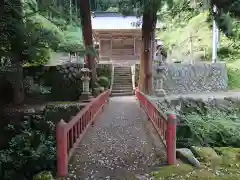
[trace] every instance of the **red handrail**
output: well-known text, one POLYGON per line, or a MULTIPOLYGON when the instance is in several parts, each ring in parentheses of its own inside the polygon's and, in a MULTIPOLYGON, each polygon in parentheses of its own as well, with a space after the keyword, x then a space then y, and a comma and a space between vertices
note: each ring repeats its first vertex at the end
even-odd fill
POLYGON ((163 142, 166 148, 167 152, 167 156, 168 164, 171 165, 176 164, 176 131, 177 123, 176 116, 173 114, 169 114, 168 117, 167 117, 161 113, 158 109, 144 94, 140 92, 138 88, 137 88, 135 92, 135 94, 140 103, 140 105, 146 113, 149 118, 157 131, 163 142))
POLYGON ((58 177, 64 177, 68 175, 68 162, 71 157, 74 150, 76 144, 78 144, 89 127, 93 125, 95 117, 98 115, 102 112, 104 105, 109 102, 109 99, 110 91, 108 90, 95 98, 89 103, 72 119, 67 123, 62 120, 57 124, 56 132, 57 154, 57 171, 58 177))

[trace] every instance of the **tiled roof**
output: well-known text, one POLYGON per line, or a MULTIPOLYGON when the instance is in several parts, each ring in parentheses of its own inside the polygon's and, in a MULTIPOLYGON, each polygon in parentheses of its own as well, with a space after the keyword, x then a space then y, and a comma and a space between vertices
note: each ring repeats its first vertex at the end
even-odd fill
POLYGON ((92 15, 92 25, 93 29, 98 30, 103 29, 101 30, 120 29, 141 29, 142 22, 142 18, 141 17, 139 18, 135 16, 123 16, 119 13, 109 12, 94 12, 92 15))
POLYGON ((93 15, 96 17, 117 17, 122 16, 120 13, 116 12, 108 12, 94 11, 96 12, 92 12, 92 16, 93 15))
POLYGON ((119 16, 121 17, 92 17, 92 25, 93 29, 97 29, 95 30, 102 29, 139 29, 141 28, 141 24, 139 27, 134 26, 134 23, 139 22, 141 19, 138 18, 133 16, 124 17, 119 16))

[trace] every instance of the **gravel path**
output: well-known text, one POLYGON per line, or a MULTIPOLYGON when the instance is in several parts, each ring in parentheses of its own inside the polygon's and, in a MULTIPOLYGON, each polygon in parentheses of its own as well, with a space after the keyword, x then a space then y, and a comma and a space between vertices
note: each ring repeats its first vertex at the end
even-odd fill
POLYGON ((155 130, 147 119, 146 115, 140 108, 137 101, 134 96, 126 96, 124 97, 112 97, 110 100, 110 104, 105 108, 104 112, 97 120, 94 127, 90 128, 79 145, 70 163, 69 176, 67 179, 74 180, 99 180, 103 179, 122 180, 151 179, 146 176, 153 170, 166 162, 166 156, 164 147, 155 130))

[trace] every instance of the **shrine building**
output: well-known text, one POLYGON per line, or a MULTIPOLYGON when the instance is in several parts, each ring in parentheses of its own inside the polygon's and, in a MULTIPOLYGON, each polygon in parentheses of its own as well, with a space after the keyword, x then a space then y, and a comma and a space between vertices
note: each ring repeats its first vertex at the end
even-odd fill
MULTIPOLYGON (((135 16, 131 16, 123 17, 120 13, 108 12, 92 12, 92 20, 93 36, 94 40, 99 46, 99 59, 100 63, 111 63, 116 64, 121 63, 138 64, 140 61, 141 39, 141 35, 142 19, 135 16)), ((157 24, 157 28, 160 28, 159 24, 157 24)))

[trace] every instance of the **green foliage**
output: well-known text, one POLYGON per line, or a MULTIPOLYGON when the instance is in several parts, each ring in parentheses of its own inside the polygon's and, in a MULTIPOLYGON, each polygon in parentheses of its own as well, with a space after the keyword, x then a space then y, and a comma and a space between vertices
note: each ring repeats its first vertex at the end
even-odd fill
POLYGON ((240 116, 239 109, 229 108, 230 109, 221 110, 216 107, 211 107, 204 103, 197 106, 194 106, 185 104, 182 111, 179 115, 180 119, 182 119, 183 125, 178 128, 178 146, 186 146, 188 147, 194 145, 200 146, 227 147, 229 146, 234 147, 239 147, 240 137, 240 133, 237 128, 240 128, 240 116))
POLYGON ((93 0, 89 1, 91 2, 91 10, 94 11, 103 11, 116 12, 113 10, 117 9, 118 1, 119 0, 93 0))
POLYGON ((97 75, 100 76, 104 76, 109 78, 110 80, 111 78, 111 69, 107 66, 104 66, 97 68, 97 75))
MULTIPOLYGON (((201 60, 211 60, 212 40, 212 32, 211 28, 212 22, 212 14, 203 5, 201 10, 199 5, 192 6, 188 3, 185 5, 188 7, 178 7, 178 4, 174 4, 172 10, 175 11, 162 10, 159 15, 160 20, 164 21, 164 23, 168 25, 164 32, 159 32, 159 38, 161 38, 166 46, 167 49, 171 51, 173 57, 181 60, 187 56, 190 55, 190 44, 192 41, 192 55, 194 59, 201 60)), ((224 15, 226 21, 224 27, 221 27, 222 31, 220 35, 220 47, 218 50, 218 56, 221 61, 231 62, 233 66, 233 63, 238 61, 240 57, 240 53, 239 49, 240 45, 239 41, 240 37, 239 35, 240 33, 239 29, 240 25, 238 19, 234 18, 227 20, 231 16, 224 15), (231 31, 227 29, 231 29, 232 36, 228 37, 226 35, 226 31, 231 31), (227 22, 231 24, 226 25, 227 22)), ((200 0, 196 2, 204 3, 200 0)), ((184 0, 183 2, 188 0, 184 0)))
POLYGON ((42 172, 34 176, 33 180, 54 180, 53 176, 52 176, 51 172, 47 172, 45 171, 43 172, 42 172))
POLYGON ((62 41, 59 47, 59 51, 60 50, 63 52, 83 52, 84 48, 83 46, 82 31, 80 27, 72 26, 67 26, 66 30, 64 32, 64 41, 62 41))
POLYGON ((228 70, 228 85, 229 89, 239 89, 240 87, 240 69, 236 68, 233 68, 229 67, 228 70))
POLYGON ((69 102, 56 102, 52 103, 49 103, 46 107, 45 112, 45 116, 46 120, 50 121, 55 124, 56 124, 62 119, 66 121, 67 122, 80 111, 83 107, 81 103, 69 102))
POLYGON ((68 64, 56 66, 45 67, 47 66, 24 67, 25 86, 26 92, 33 93, 37 96, 37 92, 41 94, 48 94, 46 98, 48 98, 48 100, 55 101, 74 101, 78 100, 82 90, 81 72, 80 71, 83 66, 83 64, 73 64, 68 64))
POLYGON ((217 22, 221 30, 228 36, 234 36, 234 32, 232 30, 232 18, 236 18, 239 19, 240 17, 240 1, 238 0, 227 0, 229 1, 223 0, 211 0, 211 4, 212 6, 215 5, 218 9, 218 13, 213 13, 213 16, 217 22))
POLYGON ((112 74, 111 72, 112 72, 110 67, 108 66, 100 66, 102 67, 98 67, 97 70, 97 76, 99 77, 98 79, 98 83, 101 87, 108 88, 110 87, 111 78, 112 74))
POLYGON ((240 129, 240 124, 239 115, 234 113, 230 115, 220 111, 215 110, 210 113, 202 115, 196 113, 192 113, 185 116, 186 124, 190 127, 191 131, 192 132, 193 132, 196 139, 197 140, 202 143, 208 144, 212 146, 223 146, 221 147, 230 146, 239 147, 240 134, 238 130, 239 127, 240 129))
POLYGON ((54 136, 55 132, 55 127, 53 123, 49 121, 45 121, 45 119, 40 116, 28 116, 22 123, 14 125, 8 125, 8 131, 15 134, 9 143, 9 147, 6 149, 0 151, 0 155, 1 179, 6 180, 28 179, 32 179, 35 174, 41 171, 48 170, 54 172, 56 167, 56 141, 54 136))
POLYGON ((207 19, 215 19, 219 27, 223 33, 227 36, 233 36, 234 32, 232 31, 232 27, 233 19, 235 18, 239 19, 240 17, 240 11, 239 9, 240 5, 240 1, 230 0, 229 1, 223 0, 217 1, 219 0, 193 0, 195 1, 187 0, 174 0, 170 7, 171 11, 167 13, 172 17, 181 16, 180 14, 183 12, 190 12, 192 18, 192 15, 196 15, 201 12, 206 11, 210 12, 209 13, 209 18, 207 19), (213 12, 213 7, 215 4, 218 10, 217 13, 213 12))
POLYGON ((26 22, 26 26, 27 42, 25 50, 25 52, 28 56, 28 58, 27 62, 28 62, 35 65, 47 63, 50 57, 51 48, 52 49, 58 49, 58 45, 62 40, 63 42, 63 34, 59 28, 53 24, 48 20, 42 16, 40 15, 36 15, 29 17, 26 22))
POLYGON ((119 12, 119 9, 116 7, 111 7, 106 10, 108 12, 119 12))
POLYGON ((14 45, 22 47, 18 51, 23 53, 23 57, 21 60, 25 63, 29 63, 33 65, 46 64, 50 58, 51 50, 57 51, 72 52, 80 52, 84 51, 82 39, 82 35, 79 24, 71 22, 73 28, 68 28, 69 24, 68 17, 60 15, 59 12, 62 13, 61 9, 58 11, 51 6, 56 2, 50 2, 31 0, 27 0, 22 2, 21 6, 17 6, 14 1, 8 1, 8 3, 4 3, 3 11, 3 18, 1 18, 1 32, 2 36, 0 37, 1 45, 0 51, 1 57, 1 61, 6 61, 11 58, 13 49, 11 49, 13 38, 11 37, 19 38, 17 43, 22 43, 22 45, 14 45), (22 21, 22 26, 13 26, 16 17, 11 16, 10 12, 14 12, 18 17, 18 21, 22 21), (16 32, 18 32, 17 36, 12 35, 16 32), (22 16, 19 10, 22 10, 22 16))
POLYGON ((105 88, 109 88, 110 86, 110 82, 108 78, 104 76, 100 76, 98 79, 98 84, 103 87, 105 88))
POLYGON ((27 95, 31 96, 35 96, 43 94, 50 94, 51 92, 51 87, 49 88, 45 87, 40 84, 35 83, 33 77, 29 76, 27 76, 24 80, 24 91, 26 94, 27 95))

